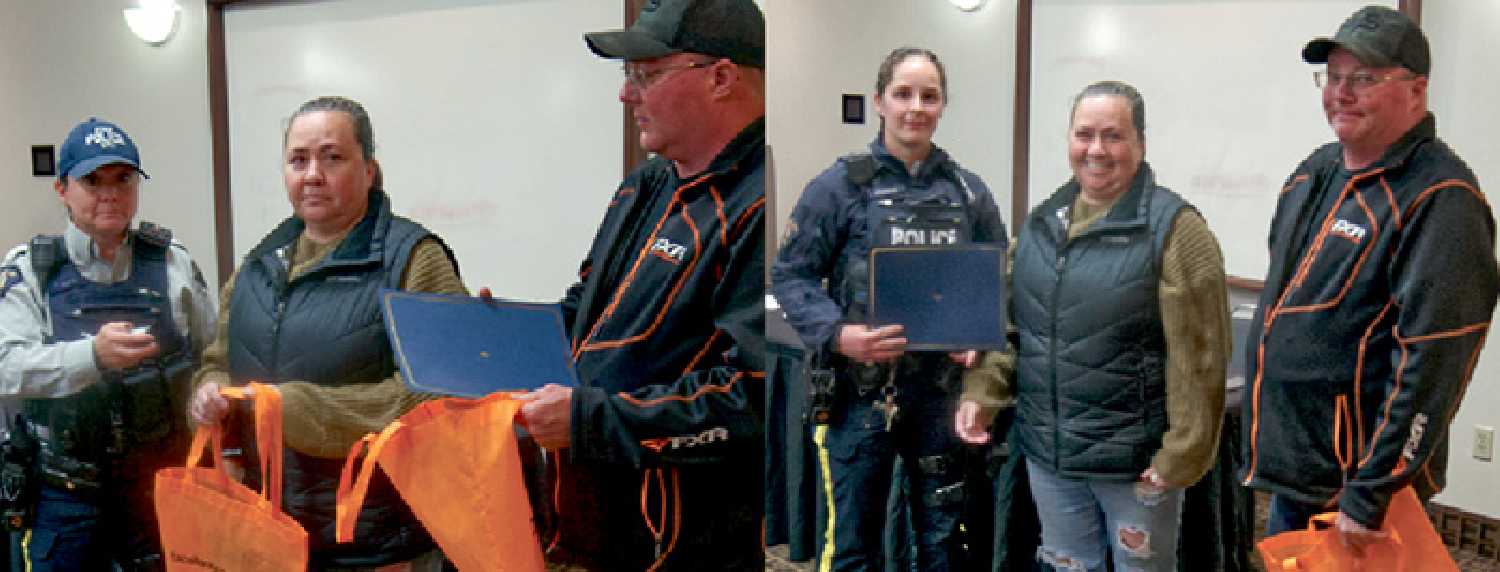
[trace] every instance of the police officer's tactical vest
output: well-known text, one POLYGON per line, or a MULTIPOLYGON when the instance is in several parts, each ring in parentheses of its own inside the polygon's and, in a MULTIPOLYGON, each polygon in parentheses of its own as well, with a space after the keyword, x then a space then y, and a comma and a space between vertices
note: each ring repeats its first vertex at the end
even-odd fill
MULTIPOLYGON (((866 240, 869 248, 901 248, 966 245, 973 241, 972 231, 974 218, 970 210, 975 198, 955 163, 946 158, 938 168, 941 176, 952 180, 953 185, 936 185, 923 189, 914 189, 880 185, 877 180, 878 162, 871 153, 856 153, 839 158, 845 164, 848 182, 859 190, 860 200, 865 206, 866 240)), ((844 274, 846 283, 844 292, 846 312, 852 319, 861 320, 867 307, 869 282, 868 257, 856 257, 844 274)))
POLYGON ((107 476, 107 462, 141 449, 154 448, 175 430, 183 430, 186 386, 194 361, 188 341, 173 319, 167 275, 167 250, 170 246, 171 232, 145 222, 135 234, 129 279, 114 283, 90 282, 66 256, 61 236, 37 236, 29 248, 40 287, 45 293, 53 330, 46 343, 74 341, 96 334, 104 323, 126 321, 136 327, 148 326, 160 349, 158 355, 126 370, 103 370, 103 380, 68 398, 26 400, 23 409, 31 430, 42 441, 42 472, 71 485, 67 488, 96 486, 107 476))

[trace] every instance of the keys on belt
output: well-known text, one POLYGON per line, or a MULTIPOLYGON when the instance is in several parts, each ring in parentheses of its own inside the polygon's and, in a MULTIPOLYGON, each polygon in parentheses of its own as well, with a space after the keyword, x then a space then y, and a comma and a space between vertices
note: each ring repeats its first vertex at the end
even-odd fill
POLYGON ((894 368, 892 368, 890 376, 885 384, 881 387, 880 398, 875 400, 872 405, 872 409, 883 416, 885 432, 890 432, 900 413, 900 409, 896 402, 897 390, 894 381, 894 368))

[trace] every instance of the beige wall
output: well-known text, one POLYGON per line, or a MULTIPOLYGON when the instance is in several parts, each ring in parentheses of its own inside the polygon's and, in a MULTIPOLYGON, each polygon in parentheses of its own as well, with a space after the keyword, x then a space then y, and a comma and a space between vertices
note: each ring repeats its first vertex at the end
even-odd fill
POLYGON ((1014 47, 1015 2, 1007 0, 992 0, 976 12, 963 13, 944 0, 768 0, 768 141, 774 152, 777 229, 781 228, 807 182, 844 154, 863 149, 875 136, 879 119, 871 104, 877 68, 894 47, 915 46, 933 49, 943 61, 948 74, 950 101, 933 139, 965 167, 975 172, 989 185, 1008 225, 1009 218, 1015 64, 1014 47), (844 125, 839 118, 842 93, 866 95, 866 125, 844 125))
MULTIPOLYGON (((1500 141, 1494 137, 1500 126, 1500 77, 1489 54, 1500 34, 1500 0, 1424 0, 1422 24, 1431 42, 1433 66, 1429 87, 1429 106, 1436 116, 1438 133, 1473 169, 1493 208, 1500 189, 1500 141)), ((1463 403, 1451 427, 1448 488, 1436 501, 1493 517, 1500 517, 1500 464, 1476 460, 1471 456, 1475 425, 1500 429, 1500 336, 1491 331, 1463 403)), ((1475 292, 1474 296, 1493 296, 1497 293, 1475 292)))
POLYGON ((202 0, 179 1, 183 8, 175 35, 161 46, 148 46, 127 29, 121 10, 135 3, 122 0, 0 0, 0 107, 6 111, 0 118, 0 190, 5 202, 0 209, 0 248, 9 248, 37 233, 59 233, 67 220, 48 178, 31 177, 30 146, 41 144, 59 145, 71 127, 92 115, 118 123, 135 139, 151 179, 143 183, 137 219, 157 222, 172 229, 199 262, 207 280, 216 284, 206 49, 205 10, 202 0))

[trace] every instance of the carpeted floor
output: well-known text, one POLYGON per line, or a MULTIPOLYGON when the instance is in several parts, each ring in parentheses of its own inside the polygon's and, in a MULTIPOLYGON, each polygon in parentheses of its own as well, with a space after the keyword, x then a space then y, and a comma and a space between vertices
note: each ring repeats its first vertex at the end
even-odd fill
MULTIPOLYGON (((1466 572, 1500 572, 1500 561, 1493 556, 1482 556, 1470 550, 1461 550, 1450 547, 1450 552, 1460 569, 1466 572)), ((766 552, 766 572, 808 572, 814 569, 811 562, 793 562, 786 559, 787 546, 772 546, 766 552)), ((1266 495, 1257 493, 1256 530, 1264 530, 1268 503, 1266 495)), ((1252 560, 1252 566, 1259 570, 1259 558, 1252 560)))

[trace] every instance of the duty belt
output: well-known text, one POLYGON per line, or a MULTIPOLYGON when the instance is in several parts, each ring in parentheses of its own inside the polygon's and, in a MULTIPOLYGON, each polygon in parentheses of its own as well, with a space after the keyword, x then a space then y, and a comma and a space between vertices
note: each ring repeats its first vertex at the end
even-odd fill
POLYGON ((180 350, 168 355, 148 358, 128 370, 110 370, 105 372, 105 376, 110 379, 117 379, 125 385, 131 385, 152 380, 157 378, 158 373, 162 379, 169 381, 189 369, 193 367, 193 361, 187 351, 180 350))
POLYGON ((73 457, 53 452, 49 447, 44 445, 40 450, 38 456, 38 475, 45 484, 74 493, 87 496, 96 495, 101 491, 102 473, 97 464, 85 462, 73 457))

